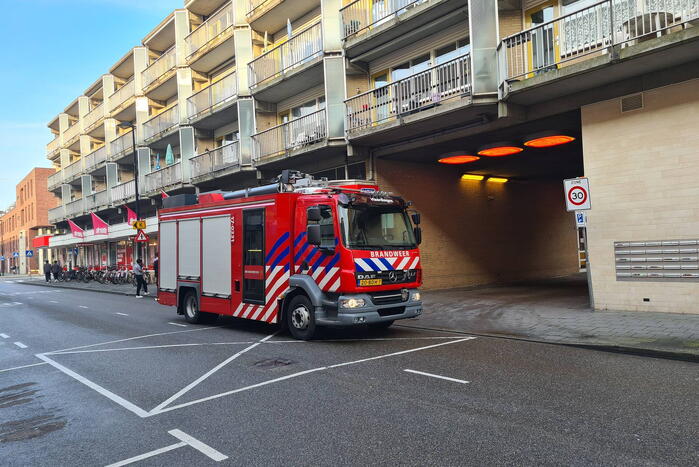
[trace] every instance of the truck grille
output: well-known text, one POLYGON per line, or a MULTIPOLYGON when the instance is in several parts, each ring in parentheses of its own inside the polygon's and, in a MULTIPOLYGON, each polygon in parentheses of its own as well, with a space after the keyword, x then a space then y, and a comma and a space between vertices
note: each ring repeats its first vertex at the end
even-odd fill
POLYGON ((417 277, 417 271, 415 268, 410 270, 398 270, 367 272, 356 272, 355 276, 358 284, 360 279, 382 279, 382 285, 406 283, 415 281, 417 277))
POLYGON ((370 294, 373 303, 377 305, 381 305, 399 303, 403 302, 402 294, 400 290, 392 291, 373 293, 370 294))

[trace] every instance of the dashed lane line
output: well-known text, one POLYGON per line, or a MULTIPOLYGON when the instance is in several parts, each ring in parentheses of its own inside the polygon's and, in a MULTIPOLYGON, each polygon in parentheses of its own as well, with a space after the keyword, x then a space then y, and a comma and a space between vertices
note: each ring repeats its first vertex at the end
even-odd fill
POLYGON ((167 324, 183 327, 187 327, 187 325, 171 322, 168 322, 167 324))
POLYGON ((83 305, 79 305, 79 308, 87 309, 88 307, 83 305))
POLYGON ((454 378, 433 374, 409 369, 404 369, 405 372, 416 374, 429 377, 445 380, 462 384, 469 384, 471 381, 462 380, 454 378))
POLYGON ((134 463, 167 452, 183 447, 188 444, 184 442, 179 442, 174 444, 161 448, 136 456, 111 464, 105 467, 119 467, 134 463))
POLYGON ((228 457, 210 446, 187 434, 178 429, 168 431, 168 433, 181 441, 176 443, 136 456, 108 465, 107 467, 119 467, 131 464, 167 452, 183 447, 188 446, 200 452, 216 462, 220 462, 228 458, 228 457))
POLYGON ((6 334, 2 333, 0 333, 0 337, 4 338, 5 339, 9 338, 10 336, 6 334))
POLYGON ((31 364, 14 367, 5 369, 0 369, 0 373, 15 370, 31 367, 45 365, 48 363, 46 362, 41 362, 39 363, 31 364))
POLYGON ((128 314, 119 312, 116 312, 117 315, 125 316, 129 316, 128 314))
POLYGON ((21 342, 13 342, 15 343, 13 344, 22 349, 27 349, 25 348, 29 347, 21 342))

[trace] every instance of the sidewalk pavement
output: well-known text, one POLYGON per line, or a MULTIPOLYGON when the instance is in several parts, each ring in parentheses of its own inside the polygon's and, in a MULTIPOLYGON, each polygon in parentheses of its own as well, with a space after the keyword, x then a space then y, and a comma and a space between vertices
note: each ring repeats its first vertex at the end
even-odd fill
MULTIPOLYGON (((603 312, 590 310, 586 282, 582 276, 571 277, 511 285, 430 291, 423 292, 424 313, 418 319, 399 321, 397 325, 548 343, 581 346, 639 354, 699 361, 699 315, 646 312, 603 312)), ((46 284, 43 277, 21 278, 17 276, 8 279, 27 284, 94 291, 135 296, 135 287, 129 284, 122 285, 68 282, 46 284)))

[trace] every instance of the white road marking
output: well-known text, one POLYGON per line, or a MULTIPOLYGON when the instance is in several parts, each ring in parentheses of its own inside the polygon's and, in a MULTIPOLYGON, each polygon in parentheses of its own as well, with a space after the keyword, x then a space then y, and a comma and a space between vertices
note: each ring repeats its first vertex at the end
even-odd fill
POLYGON ((51 303, 58 303, 60 302, 53 300, 48 301, 51 303))
POLYGON ((80 305, 79 308, 87 309, 89 307, 82 305, 80 305))
POLYGON ((168 446, 145 453, 116 463, 111 464, 105 467, 119 467, 140 461, 169 451, 183 447, 188 444, 184 442, 180 442, 168 446))
POLYGON ((0 337, 4 338, 5 339, 9 338, 10 336, 6 334, 2 333, 0 333, 0 337))
MULTIPOLYGON (((439 339, 452 340, 456 338, 455 336, 433 336, 431 337, 402 337, 372 338, 340 339, 320 339, 313 341, 317 343, 332 342, 354 342, 377 341, 394 341, 417 340, 432 340, 439 339)), ((271 340, 267 342, 267 344, 282 343, 303 343, 306 341, 291 339, 289 340, 271 340)))
POLYGON ((469 384, 470 382, 471 381, 462 380, 454 378, 438 375, 419 371, 408 369, 404 369, 405 372, 412 373, 425 376, 430 377, 441 379, 453 382, 464 384, 469 384))
POLYGON ((116 312, 117 315, 125 316, 129 316, 128 314, 124 313, 116 312))
POLYGON ((47 362, 41 362, 39 363, 31 364, 20 366, 4 369, 0 370, 0 373, 19 369, 43 365, 47 364, 47 362))
POLYGON ((14 346, 15 345, 20 348, 24 349, 28 347, 29 346, 27 346, 21 342, 14 342, 14 346))
POLYGON ((37 354, 36 357, 46 362, 71 377, 94 390, 142 418, 149 417, 149 413, 134 404, 80 375, 51 359, 44 354, 37 354))
POLYGON ((228 458, 227 456, 204 443, 177 429, 168 431, 168 433, 184 442, 188 445, 202 453, 213 460, 219 462, 228 458))
POLYGON ((167 324, 183 327, 187 327, 187 325, 171 322, 168 322, 167 324))
POLYGON ((267 336, 233 355, 222 362, 185 387, 151 410, 151 414, 156 413, 195 387, 217 371, 232 361, 266 341, 273 337, 276 333, 267 336))
MULTIPOLYGON (((447 345, 463 342, 474 339, 475 337, 464 338, 403 351, 396 352, 379 356, 327 366, 320 367, 295 373, 278 378, 266 381, 241 388, 206 397, 166 408, 154 409, 149 414, 155 415, 219 398, 253 389, 308 374, 348 365, 410 353, 437 347, 447 345)), ((165 407, 162 403, 160 407, 165 407)))
MULTIPOLYGON (((13 305, 22 305, 22 303, 18 302, 12 302, 13 305)), ((29 297, 32 298, 34 297, 29 297)))
POLYGON ((119 351, 142 350, 165 348, 197 346, 218 345, 235 345, 252 344, 252 341, 243 341, 241 342, 206 343, 171 344, 150 346, 103 349, 99 349, 81 350, 60 352, 59 355, 74 354, 108 352, 119 351))

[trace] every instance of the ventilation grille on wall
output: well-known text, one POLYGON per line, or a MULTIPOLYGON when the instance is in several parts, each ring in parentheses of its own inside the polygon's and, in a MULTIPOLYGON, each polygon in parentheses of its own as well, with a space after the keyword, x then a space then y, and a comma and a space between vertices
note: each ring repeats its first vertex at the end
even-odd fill
POLYGON ((621 113, 642 109, 643 107, 643 94, 641 93, 636 94, 624 97, 621 98, 621 113))

